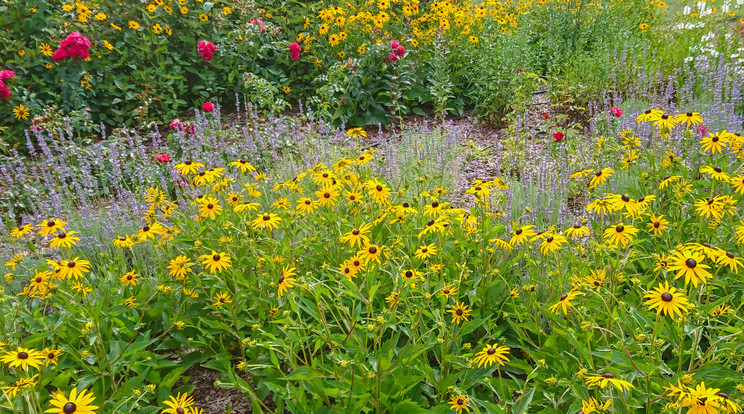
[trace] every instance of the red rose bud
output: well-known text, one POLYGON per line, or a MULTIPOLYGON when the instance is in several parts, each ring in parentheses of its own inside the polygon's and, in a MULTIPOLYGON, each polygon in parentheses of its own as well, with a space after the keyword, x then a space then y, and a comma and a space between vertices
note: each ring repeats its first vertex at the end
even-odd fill
POLYGON ((213 112, 215 106, 214 103, 210 102, 206 102, 201 106, 204 111, 209 112, 213 112))
POLYGON ((549 118, 549 114, 545 113, 543 115, 542 113, 542 117, 545 119, 548 119, 549 118))
POLYGON ((559 142, 563 141, 564 135, 562 132, 559 131, 552 133, 552 136, 557 144, 559 142))
POLYGON ((162 154, 155 157, 158 162, 164 163, 168 163, 170 160, 170 156, 167 154, 162 154))

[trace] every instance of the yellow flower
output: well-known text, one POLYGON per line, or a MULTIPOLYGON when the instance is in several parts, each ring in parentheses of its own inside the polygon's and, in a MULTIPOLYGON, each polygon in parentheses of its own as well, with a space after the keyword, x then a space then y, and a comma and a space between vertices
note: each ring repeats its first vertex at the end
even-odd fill
POLYGON ((29 109, 22 104, 20 104, 11 111, 14 115, 16 119, 20 119, 25 120, 30 116, 30 113, 29 109))
POLYGON ((134 30, 138 30, 141 27, 139 23, 135 21, 130 20, 128 23, 129 28, 134 30))

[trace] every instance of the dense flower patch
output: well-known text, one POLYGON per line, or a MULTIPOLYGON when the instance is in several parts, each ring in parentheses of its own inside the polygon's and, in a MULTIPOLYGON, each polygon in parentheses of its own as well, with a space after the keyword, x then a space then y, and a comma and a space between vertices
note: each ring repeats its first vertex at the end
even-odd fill
MULTIPOLYGON (((634 412, 742 413, 742 279, 744 231, 740 201, 744 194, 744 138, 736 132, 699 130, 704 118, 697 112, 671 114, 652 109, 639 114, 636 127, 611 136, 594 136, 592 164, 566 177, 589 201, 572 223, 534 223, 527 210, 505 216, 505 193, 512 190, 502 176, 484 177, 470 184, 466 201, 450 199, 451 189, 436 185, 423 173, 418 180, 390 182, 375 173, 380 154, 373 149, 317 165, 276 181, 248 160, 236 157, 226 163, 211 159, 160 157, 152 162, 183 178, 184 185, 162 187, 156 183, 144 194, 148 207, 137 231, 117 235, 112 255, 78 247, 79 233, 58 216, 12 229, 12 237, 31 251, 9 260, 2 316, 8 342, 2 348, 4 402, 14 409, 84 412, 200 413, 190 388, 176 385, 186 368, 196 363, 222 372, 221 385, 238 388, 250 397, 255 412, 384 412, 634 412), (43 256, 40 247, 47 246, 55 253, 43 256)), ((574 136, 550 145, 570 145, 574 136)))

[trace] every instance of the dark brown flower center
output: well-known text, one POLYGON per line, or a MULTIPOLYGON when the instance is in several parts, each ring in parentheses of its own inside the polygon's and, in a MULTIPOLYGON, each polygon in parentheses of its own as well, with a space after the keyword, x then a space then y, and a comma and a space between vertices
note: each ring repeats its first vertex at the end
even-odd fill
POLYGON ((72 414, 76 412, 77 407, 75 403, 71 402, 67 402, 63 407, 62 412, 65 414, 72 414))
POLYGON ((17 354, 17 358, 23 360, 24 360, 29 358, 29 354, 26 352, 20 352, 17 354))
POLYGON ((270 215, 265 215, 261 218, 265 221, 269 221, 271 219, 270 215))
POLYGON ((427 222, 427 226, 431 226, 435 224, 435 221, 433 220, 431 220, 427 222))
POLYGON ((354 234, 355 236, 360 234, 360 230, 356 229, 355 228, 352 232, 353 236, 354 234))
POLYGON ((377 191, 382 191, 383 189, 384 188, 380 185, 377 185, 376 188, 377 191))
POLYGON ((375 246, 371 246, 368 248, 368 252, 371 254, 376 254, 377 252, 377 248, 375 246))
POLYGON ((405 272, 405 277, 407 278, 411 278, 413 276, 413 272, 409 270, 405 272))
POLYGON ((214 205, 212 203, 208 203, 210 204, 207 204, 207 208, 210 209, 210 210, 214 208, 214 205))
POLYGON ((496 350, 493 348, 489 348, 487 351, 488 356, 489 355, 492 355, 496 353, 496 350))
POLYGON ((475 187, 475 191, 479 192, 483 190, 482 189, 480 186, 476 186, 478 187, 475 187))
POLYGON ((35 280, 36 283, 41 283, 43 279, 40 277, 36 277, 35 280))
POLYGON ((609 373, 604 373, 606 374, 602 374, 602 377, 606 379, 613 379, 615 378, 613 374, 609 373))
POLYGON ((686 266, 691 269, 694 269, 697 265, 697 263, 695 259, 689 258, 685 261, 686 266))
POLYGON ((670 302, 673 300, 673 296, 672 294, 668 292, 664 292, 661 296, 662 301, 666 302, 670 302))
POLYGON ((457 405, 464 405, 464 400, 460 398, 461 399, 457 399, 457 405))
POLYGON ((69 268, 73 268, 77 265, 76 264, 74 261, 70 261, 70 263, 69 261, 67 265, 68 267, 69 268))
POLYGON ((57 356, 54 353, 50 352, 49 354, 48 352, 47 358, 49 359, 53 359, 57 356))
POLYGON ((50 220, 47 225, 49 227, 54 227, 56 224, 54 220, 50 220))
POLYGON ((285 279, 283 275, 279 278, 279 284, 282 284, 283 283, 285 279))
POLYGON ((359 262, 361 261, 355 260, 353 263, 354 266, 356 267, 360 266, 361 263, 359 262))
POLYGON ((187 161, 183 164, 187 165, 187 166, 192 164, 192 162, 191 161, 187 161))
POLYGON ((567 294, 563 294, 560 298, 560 301, 562 301, 566 300, 568 296, 567 294))
POLYGON ((327 192, 326 191, 323 195, 323 197, 327 199, 331 197, 331 194, 327 192))
POLYGON ((625 229, 623 225, 619 225, 615 227, 617 228, 615 229, 617 233, 621 233, 624 232, 625 229))
POLYGON ((647 110, 643 113, 647 115, 650 114, 651 114, 652 111, 651 110, 647 110))
POLYGON ((660 226, 660 222, 657 221, 653 223, 653 227, 655 228, 659 228, 660 226))
POLYGON ((552 236, 548 236, 546 239, 546 240, 548 243, 552 243, 554 239, 554 237, 552 236))
POLYGON ((623 195, 621 198, 623 202, 628 202, 630 201, 630 197, 627 195, 623 195))
POLYGON ((726 252, 726 256, 731 259, 733 259, 734 258, 734 254, 731 252, 726 252))
POLYGON ((132 280, 133 278, 133 276, 131 275, 127 275, 127 279, 126 277, 127 280, 132 280))
POLYGON ((408 208, 410 207, 409 203, 405 202, 407 203, 403 203, 402 205, 404 208, 408 208))
POLYGON ((322 176, 325 178, 328 178, 329 175, 326 173, 325 172, 322 176))
POLYGON ((305 200, 304 204, 306 205, 310 205, 312 204, 311 200, 305 200))
POLYGON ((714 167, 713 171, 714 170, 716 173, 720 173, 723 171, 718 167, 714 167))
POLYGON ((450 294, 450 290, 448 289, 443 289, 442 293, 446 295, 450 294))
POLYGON ((520 229, 518 229, 515 231, 515 235, 519 236, 520 235, 521 235, 523 231, 520 227, 520 229))
POLYGON ((214 256, 213 254, 213 258, 212 256, 213 261, 220 261, 221 257, 219 254, 215 254, 214 256))
POLYGON ((712 137, 711 141, 714 142, 714 143, 719 141, 719 137, 717 136, 713 136, 715 137, 712 137))
POLYGON ((687 112, 686 115, 688 117, 692 117, 693 115, 693 113, 689 112, 687 112))
POLYGON ((457 308, 456 313, 458 316, 462 316, 463 315, 463 311, 462 309, 458 309, 457 308))
POLYGON ((439 207, 439 203, 437 202, 433 202, 431 205, 432 208, 437 208, 439 207))

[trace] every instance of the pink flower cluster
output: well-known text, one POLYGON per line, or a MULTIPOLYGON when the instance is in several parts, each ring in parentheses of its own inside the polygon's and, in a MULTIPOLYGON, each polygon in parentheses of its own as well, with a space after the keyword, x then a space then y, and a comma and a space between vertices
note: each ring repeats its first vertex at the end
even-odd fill
POLYGON ((189 123, 180 121, 180 120, 176 118, 171 121, 169 125, 170 128, 176 131, 181 132, 185 134, 194 135, 195 133, 193 127, 189 123))
POLYGON ((0 98, 6 99, 10 98, 11 94, 8 87, 6 86, 4 80, 15 77, 15 72, 10 70, 2 70, 0 73, 0 98))
MULTIPOLYGON (((396 40, 391 41, 391 51, 388 57, 391 62, 398 61, 399 57, 403 57, 405 53, 405 47, 396 40)), ((386 57, 383 57, 383 62, 386 61, 386 57)))
POLYGON ((205 40, 201 40, 198 44, 197 48, 199 53, 203 59, 207 61, 211 61, 213 57, 217 50, 217 48, 212 42, 208 42, 205 40))
POLYGON ((249 21, 250 24, 259 26, 262 33, 265 33, 266 31, 265 23, 260 19, 254 19, 249 21))
POLYGON ((71 60, 76 57, 80 57, 82 59, 87 59, 89 56, 89 49, 91 45, 90 40, 82 35, 78 32, 71 32, 65 39, 61 41, 58 49, 53 53, 52 57, 54 61, 61 61, 69 58, 71 60))
POLYGON ((609 111, 609 113, 615 117, 619 117, 623 115, 621 108, 617 107, 611 107, 609 111))
POLYGON ((301 51, 302 53, 302 47, 297 42, 293 42, 289 47, 289 51, 291 56, 291 61, 296 61, 300 56, 301 51))

